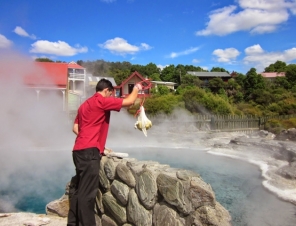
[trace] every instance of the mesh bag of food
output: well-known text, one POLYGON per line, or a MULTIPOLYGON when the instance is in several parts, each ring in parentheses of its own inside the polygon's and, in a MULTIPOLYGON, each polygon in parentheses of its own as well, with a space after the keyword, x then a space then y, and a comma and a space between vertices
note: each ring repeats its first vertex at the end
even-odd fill
POLYGON ((152 127, 152 123, 147 117, 145 113, 144 107, 142 106, 140 106, 138 117, 138 119, 136 123, 135 124, 135 128, 141 130, 139 131, 143 131, 144 134, 147 138, 147 130, 151 128, 152 127))

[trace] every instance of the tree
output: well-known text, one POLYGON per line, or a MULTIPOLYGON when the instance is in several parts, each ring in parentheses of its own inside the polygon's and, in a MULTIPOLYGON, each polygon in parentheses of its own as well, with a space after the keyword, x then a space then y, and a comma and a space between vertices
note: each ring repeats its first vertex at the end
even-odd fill
POLYGON ((120 85, 123 81, 129 77, 130 73, 130 71, 126 69, 127 70, 123 70, 116 69, 112 70, 111 75, 112 73, 112 77, 114 77, 114 79, 117 85, 120 85))
POLYGON ((54 62, 54 61, 48 58, 36 58, 35 61, 38 62, 54 62))
POLYGON ((164 68, 163 69, 161 72, 160 77, 162 81, 169 81, 173 82, 174 78, 175 65, 174 67, 174 65, 170 65, 164 68))
POLYGON ((286 76, 287 80, 290 84, 291 88, 292 87, 296 85, 296 64, 291 64, 287 66, 286 76))
POLYGON ((230 105, 226 99, 218 95, 213 95, 215 94, 205 92, 203 89, 197 88, 193 88, 186 90, 183 94, 183 98, 185 105, 186 109, 192 112, 200 113, 205 114, 219 114, 224 115, 229 114, 233 114, 232 106, 230 105))
POLYGON ((254 90, 261 89, 265 89, 265 83, 264 79, 261 75, 256 73, 256 69, 255 68, 251 68, 247 73, 244 82, 245 97, 248 99, 252 98, 251 97, 250 95, 252 94, 254 90))
POLYGON ((132 65, 130 69, 131 74, 132 73, 136 71, 140 73, 144 78, 145 76, 145 69, 143 65, 135 64, 136 65, 132 65))
POLYGON ((229 72, 223 68, 217 67, 213 67, 210 72, 227 72, 229 75, 229 72))
POLYGON ((290 88, 290 84, 286 77, 277 76, 274 81, 273 84, 274 87, 282 87, 286 89, 289 89, 290 88))
POLYGON ((160 74, 158 73, 154 73, 150 75, 149 78, 153 81, 161 81, 160 74))
POLYGON ((208 85, 208 86, 213 93, 217 93, 220 89, 225 87, 225 85, 224 81, 220 78, 212 78, 214 79, 210 79, 208 85))
POLYGON ((279 61, 277 61, 273 64, 271 64, 267 67, 266 67, 264 72, 285 72, 287 68, 287 66, 285 62, 279 61))
POLYGON ((234 78, 237 83, 242 87, 244 86, 244 81, 246 77, 246 76, 241 73, 237 73, 237 76, 234 78))
POLYGON ((159 74, 160 74, 160 68, 158 68, 156 64, 152 63, 147 64, 144 68, 144 72, 145 71, 143 75, 144 76, 150 77, 151 75, 156 73, 159 74))
POLYGON ((82 66, 84 62, 82 61, 84 60, 77 60, 76 63, 81 66, 82 66))
POLYGON ((181 79, 181 85, 184 86, 199 86, 200 88, 202 81, 196 76, 194 76, 190 74, 186 74, 182 76, 181 79))

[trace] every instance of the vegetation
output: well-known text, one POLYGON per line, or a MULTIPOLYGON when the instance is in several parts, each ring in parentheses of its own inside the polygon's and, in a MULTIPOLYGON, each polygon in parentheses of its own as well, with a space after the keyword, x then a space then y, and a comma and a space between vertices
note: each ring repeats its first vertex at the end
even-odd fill
MULTIPOLYGON (((84 61, 80 60, 76 62, 87 69, 88 73, 92 73, 95 76, 113 77, 118 85, 129 76, 132 72, 137 71, 142 75, 154 81, 160 81, 173 82, 177 84, 176 91, 172 92, 164 86, 158 86, 158 90, 152 90, 152 96, 146 100, 144 105, 147 113, 153 115, 161 113, 171 114, 176 107, 182 107, 195 114, 218 114, 223 115, 227 114, 238 115, 249 115, 261 117, 268 116, 289 115, 296 114, 296 64, 287 64, 281 61, 277 61, 265 68, 264 72, 286 72, 286 77, 277 77, 271 81, 263 77, 257 72, 255 68, 251 68, 245 75, 237 72, 232 72, 233 77, 226 82, 219 78, 213 78, 206 84, 197 77, 186 73, 189 71, 207 71, 199 67, 188 65, 170 65, 161 70, 153 62, 146 65, 134 65, 126 61, 120 62, 107 62, 103 60, 89 61, 84 61)), ((295 127, 295 118, 288 121, 269 121, 268 128, 285 128, 292 125, 295 127)), ((225 68, 214 67, 209 71, 214 72, 228 72, 225 68)), ((136 106, 130 109, 131 113, 135 113, 136 106)), ((35 60, 42 61, 47 61, 41 58, 35 60)))

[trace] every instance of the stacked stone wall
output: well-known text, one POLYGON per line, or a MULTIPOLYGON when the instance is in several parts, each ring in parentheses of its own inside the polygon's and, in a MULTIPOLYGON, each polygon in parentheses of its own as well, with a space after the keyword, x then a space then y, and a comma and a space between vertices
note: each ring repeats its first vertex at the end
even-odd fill
MULTIPOLYGON (((139 161, 131 158, 121 159, 114 157, 107 157, 102 157, 99 173, 100 177, 100 188, 98 189, 95 207, 97 226, 157 226, 163 226, 167 225, 172 226, 203 226, 207 225, 216 226, 222 226, 231 225, 231 218, 227 210, 216 201, 215 195, 210 185, 204 182, 198 173, 186 170, 171 168, 170 166, 151 161, 139 161)), ((60 199, 48 204, 46 208, 48 214, 55 214, 61 216, 66 216, 67 210, 65 203, 68 202, 67 194, 60 199), (63 205, 63 209, 58 207, 63 205)))

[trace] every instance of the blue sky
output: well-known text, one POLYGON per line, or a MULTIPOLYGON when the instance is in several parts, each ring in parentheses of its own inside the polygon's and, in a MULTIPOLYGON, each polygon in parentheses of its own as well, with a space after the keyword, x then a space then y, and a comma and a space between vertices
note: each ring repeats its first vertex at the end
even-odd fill
POLYGON ((0 51, 16 51, 33 58, 40 57, 46 57, 67 62, 81 60, 101 60, 116 62, 128 61, 134 64, 146 65, 151 62, 161 67, 172 64, 195 65, 209 70, 213 67, 222 67, 230 72, 234 71, 245 73, 253 66, 260 72, 268 65, 278 60, 288 63, 296 63, 296 0, 176 0, 172 1, 164 0, 96 0, 79 1, 59 0, 44 1, 30 0, 14 0, 12 1, 0 1, 0 51))

